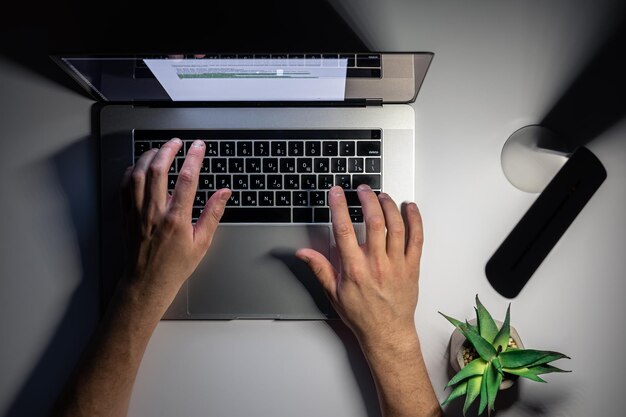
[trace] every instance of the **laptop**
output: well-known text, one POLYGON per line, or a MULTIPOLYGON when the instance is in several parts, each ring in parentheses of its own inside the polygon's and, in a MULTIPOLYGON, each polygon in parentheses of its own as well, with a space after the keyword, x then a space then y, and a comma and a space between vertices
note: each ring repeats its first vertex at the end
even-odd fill
POLYGON ((162 319, 328 319, 338 317, 312 272, 293 255, 298 248, 310 247, 326 255, 336 267, 340 267, 330 221, 327 195, 329 187, 340 184, 345 190, 358 241, 365 241, 363 218, 355 187, 366 182, 376 191, 388 193, 398 202, 414 200, 415 117, 412 107, 434 54, 430 53, 323 53, 292 54, 201 54, 109 56, 53 56, 54 60, 98 101, 93 110, 95 130, 99 136, 101 173, 102 295, 108 300, 124 268, 124 237, 119 199, 119 184, 126 167, 133 164, 143 151, 157 147, 176 136, 185 143, 169 171, 168 184, 172 190, 187 149, 195 138, 205 141, 206 151, 193 211, 194 222, 207 200, 218 188, 231 187, 232 195, 208 253, 177 296, 162 319))

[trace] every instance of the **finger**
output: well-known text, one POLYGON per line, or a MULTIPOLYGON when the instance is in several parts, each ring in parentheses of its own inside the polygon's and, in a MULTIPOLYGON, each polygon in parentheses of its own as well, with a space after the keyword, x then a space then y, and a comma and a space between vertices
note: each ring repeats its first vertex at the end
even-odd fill
POLYGON ((347 203, 343 189, 338 186, 333 186, 329 192, 329 204, 331 212, 333 231, 340 257, 344 263, 350 260, 354 260, 357 256, 360 250, 351 220, 348 212, 347 203))
POLYGON ((376 195, 367 184, 362 184, 357 187, 357 194, 362 206, 363 215, 366 228, 366 246, 369 253, 376 255, 385 254, 385 218, 379 201, 376 195))
POLYGON ((203 243, 208 248, 212 241, 213 236, 224 212, 226 203, 231 195, 231 190, 224 188, 215 192, 207 202, 203 211, 195 225, 195 240, 203 243))
POLYGON ((176 155, 182 146, 182 142, 179 138, 174 138, 162 146, 152 160, 149 167, 147 176, 146 197, 147 204, 146 208, 149 214, 153 211, 161 213, 165 210, 168 192, 167 191, 168 173, 176 155))
POLYGON ((132 201, 131 205, 136 211, 138 213, 142 212, 144 203, 146 179, 148 167, 158 151, 157 149, 152 149, 143 153, 136 163, 132 172, 130 184, 131 188, 131 197, 132 201))
POLYGON ((305 262, 309 267, 331 299, 336 299, 337 283, 337 272, 325 256, 318 252, 312 249, 299 249, 295 254, 297 258, 305 262))
POLYGON ((130 209, 132 200, 131 197, 131 175, 135 166, 129 166, 125 171, 122 178, 121 185, 121 197, 122 207, 123 213, 127 213, 130 209))
POLYGON ((173 214, 182 217, 191 219, 193 203, 198 185, 200 169, 203 161, 205 149, 204 142, 196 139, 187 151, 187 155, 179 173, 173 194, 170 204, 170 209, 173 214))
POLYGON ((423 227, 421 215, 417 206, 414 202, 407 204, 403 204, 403 215, 407 226, 407 238, 405 252, 406 259, 410 262, 419 264, 421 256, 423 243, 423 227))
POLYGON ((384 214, 387 231, 386 242, 387 254, 392 259, 400 259, 404 256, 405 246, 405 227, 401 213, 393 199, 387 193, 381 193, 378 197, 384 214))

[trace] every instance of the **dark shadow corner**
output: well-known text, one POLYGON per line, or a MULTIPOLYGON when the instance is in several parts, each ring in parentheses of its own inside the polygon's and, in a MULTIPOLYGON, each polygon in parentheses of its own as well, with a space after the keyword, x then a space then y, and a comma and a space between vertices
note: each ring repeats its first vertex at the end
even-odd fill
POLYGON ((96 171, 97 163, 96 142, 89 136, 78 140, 52 157, 60 184, 66 195, 79 248, 82 267, 82 277, 69 301, 65 312, 47 346, 8 409, 4 417, 38 416, 47 415, 74 366, 97 323, 99 315, 99 239, 98 216, 98 188, 96 171))
MULTIPOLYGON (((626 102, 624 98, 626 94, 626 62, 623 51, 626 44, 626 18, 622 18, 615 26, 613 31, 607 38, 605 42, 591 58, 589 62, 546 116, 540 124, 556 133, 561 140, 560 145, 564 148, 555 150, 571 153, 579 147, 586 145, 626 116, 626 102)), ((554 144, 538 144, 548 149, 553 149, 554 144)))

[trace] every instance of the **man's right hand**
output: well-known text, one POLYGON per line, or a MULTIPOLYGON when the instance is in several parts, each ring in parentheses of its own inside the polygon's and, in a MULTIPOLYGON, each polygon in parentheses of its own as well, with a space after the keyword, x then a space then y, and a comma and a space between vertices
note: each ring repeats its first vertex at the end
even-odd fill
POLYGON ((331 208, 333 229, 341 261, 341 272, 336 271, 326 257, 311 249, 300 249, 296 255, 308 264, 326 291, 333 305, 343 320, 353 331, 364 347, 376 348, 379 343, 395 342, 399 343, 415 341, 416 337, 414 314, 418 298, 418 279, 423 236, 421 216, 415 203, 404 205, 402 214, 396 204, 386 193, 377 196, 367 185, 358 187, 358 195, 361 202, 366 229, 366 244, 359 245, 349 216, 345 195, 341 187, 334 187, 330 190, 329 203, 331 208))

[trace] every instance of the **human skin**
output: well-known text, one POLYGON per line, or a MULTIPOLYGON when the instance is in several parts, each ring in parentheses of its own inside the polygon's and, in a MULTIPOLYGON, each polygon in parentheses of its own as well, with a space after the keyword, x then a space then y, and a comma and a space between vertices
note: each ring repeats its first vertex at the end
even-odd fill
MULTIPOLYGON (((167 172, 183 142, 173 138, 159 149, 145 152, 133 167, 129 167, 124 177, 122 193, 128 235, 130 263, 98 329, 56 404, 53 414, 60 416, 125 416, 139 365, 154 329, 182 286, 208 251, 230 194, 228 189, 220 189, 210 198, 197 222, 192 224, 192 208, 205 149, 203 141, 196 141, 189 149, 172 196, 167 193, 167 172)), ((382 194, 378 197, 367 187, 358 188, 367 230, 367 243, 359 247, 350 221, 344 193, 340 187, 332 187, 329 199, 335 235, 342 262, 341 273, 337 272, 323 255, 310 249, 300 249, 296 255, 310 266, 343 320, 356 335, 371 368, 378 392, 384 417, 439 415, 441 411, 426 371, 414 322, 422 241, 421 219, 416 204, 406 205, 403 216, 389 196, 382 194)))

